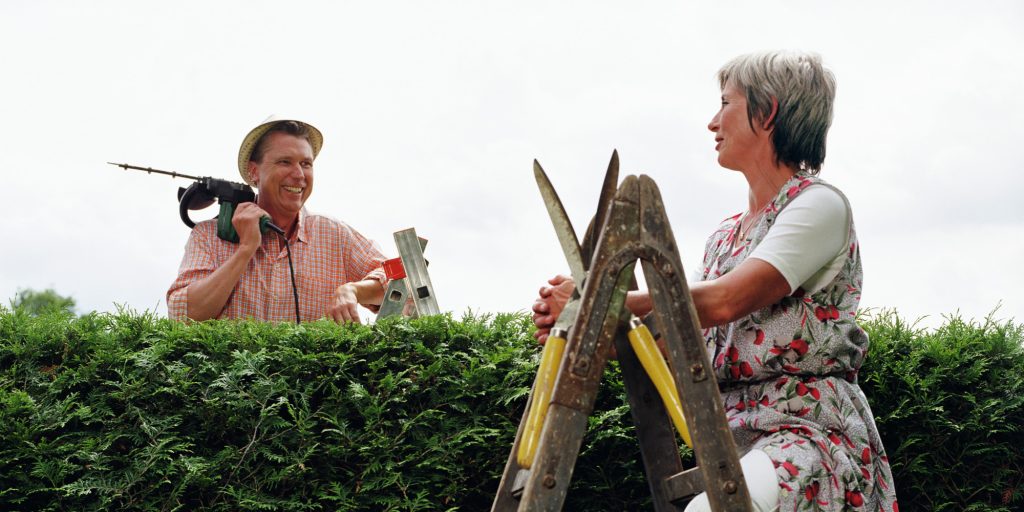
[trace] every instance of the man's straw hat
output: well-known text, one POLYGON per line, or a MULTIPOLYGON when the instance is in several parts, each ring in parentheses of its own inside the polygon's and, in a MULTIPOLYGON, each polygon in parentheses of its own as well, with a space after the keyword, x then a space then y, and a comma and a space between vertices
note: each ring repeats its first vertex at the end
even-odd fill
POLYGON ((286 121, 293 121, 305 126, 309 129, 309 135, 308 139, 312 149, 314 160, 319 153, 323 143, 323 138, 321 133, 318 129, 306 122, 271 115, 259 125, 251 130, 244 138, 239 150, 238 157, 238 166, 241 177, 247 184, 251 185, 248 170, 248 163, 259 139, 274 125, 279 122, 286 121))

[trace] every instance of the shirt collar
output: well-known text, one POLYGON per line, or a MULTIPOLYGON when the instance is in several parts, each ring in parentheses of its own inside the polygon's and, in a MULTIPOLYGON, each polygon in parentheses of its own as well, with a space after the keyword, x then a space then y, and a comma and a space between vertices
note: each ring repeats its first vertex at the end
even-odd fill
POLYGON ((305 243, 307 242, 306 229, 306 219, 308 215, 304 206, 300 211, 296 230, 296 240, 305 243))

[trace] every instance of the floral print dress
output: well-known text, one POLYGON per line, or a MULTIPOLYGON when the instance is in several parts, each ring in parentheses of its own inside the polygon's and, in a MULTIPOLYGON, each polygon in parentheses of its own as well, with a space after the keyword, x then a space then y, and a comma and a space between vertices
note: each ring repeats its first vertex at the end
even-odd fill
MULTIPOLYGON (((780 486, 780 511, 818 511, 861 510, 898 512, 890 468, 867 401, 856 379, 868 348, 868 336, 854 321, 860 297, 862 271, 857 239, 850 220, 847 259, 837 276, 820 290, 807 295, 801 288, 777 303, 739 319, 704 331, 708 350, 719 383, 731 430, 742 454, 753 448, 763 450, 774 462, 780 486)), ((741 215, 727 218, 707 242, 701 279, 714 280, 742 263, 768 232, 777 216, 790 202, 812 184, 828 185, 819 179, 799 172, 783 186, 776 198, 768 204, 746 240, 737 239, 741 215)))

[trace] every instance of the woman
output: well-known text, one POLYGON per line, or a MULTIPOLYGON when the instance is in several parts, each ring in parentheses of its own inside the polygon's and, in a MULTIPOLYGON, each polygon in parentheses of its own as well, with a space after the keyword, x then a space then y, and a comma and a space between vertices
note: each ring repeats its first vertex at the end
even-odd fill
MULTIPOLYGON (((761 510, 898 510, 889 466, 869 407, 856 379, 868 347, 867 335, 855 322, 863 274, 850 206, 843 194, 817 177, 824 159, 826 134, 831 122, 835 80, 816 54, 773 52, 740 56, 725 65, 718 73, 722 94, 721 108, 707 127, 714 133, 719 165, 743 174, 748 184, 748 211, 727 218, 709 238, 701 271, 702 279, 690 287, 722 395, 755 506, 761 510)), ((538 339, 543 341, 572 289, 572 281, 560 275, 543 287, 533 309, 538 339)), ((635 314, 646 314, 652 307, 647 292, 631 292, 626 303, 635 314)), ((688 511, 708 509, 703 494, 691 502, 688 511)))

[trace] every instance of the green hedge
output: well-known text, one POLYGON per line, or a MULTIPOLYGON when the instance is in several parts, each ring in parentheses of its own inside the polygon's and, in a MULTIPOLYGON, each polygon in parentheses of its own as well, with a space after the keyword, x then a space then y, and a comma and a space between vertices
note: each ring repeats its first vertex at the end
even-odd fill
POLYGON ((891 311, 863 323, 873 342, 861 376, 861 383, 873 409, 890 461, 902 510, 950 511, 969 510, 998 511, 1024 510, 1024 332, 1024 326, 1010 322, 967 322, 956 316, 948 318, 943 326, 931 332, 913 328, 891 311))
MULTIPOLYGON (((489 510, 533 377, 538 355, 525 315, 383 321, 372 326, 339 326, 326 322, 305 325, 215 322, 186 325, 138 313, 34 316, 0 309, 0 510, 489 510)), ((1022 331, 1016 324, 972 324, 953 319, 935 333, 917 332, 891 313, 866 322, 874 344, 861 378, 889 452, 902 510, 1019 510, 1024 502, 1020 488, 1024 452, 1015 442, 1024 421, 1022 331)), ((620 380, 613 365, 605 379, 570 489, 565 510, 633 510, 651 507, 620 380)))

